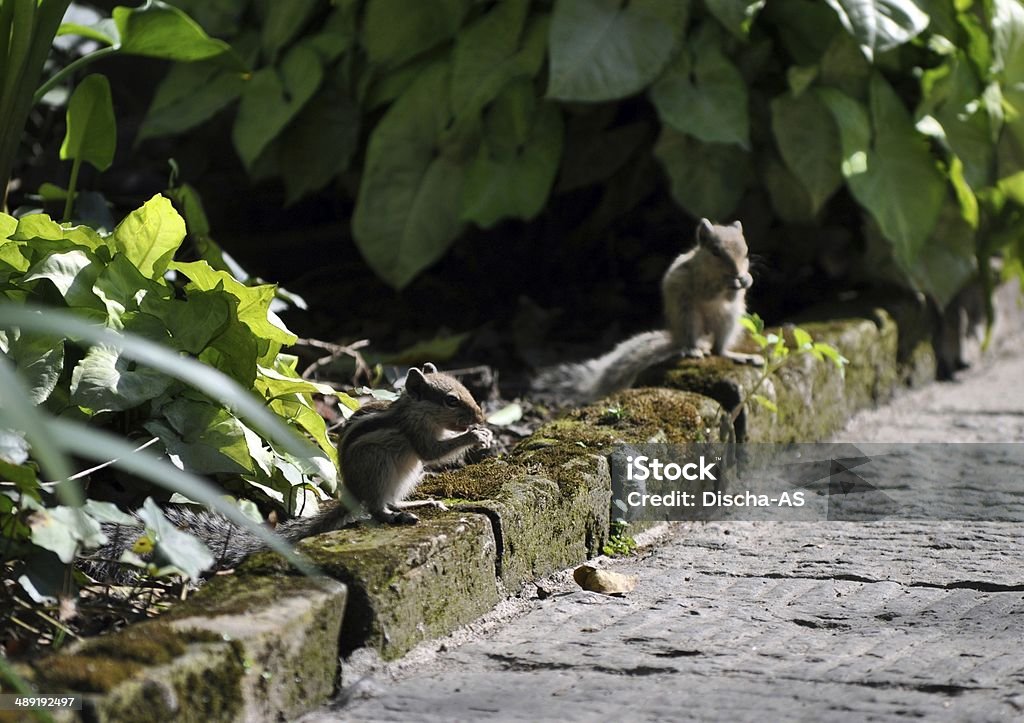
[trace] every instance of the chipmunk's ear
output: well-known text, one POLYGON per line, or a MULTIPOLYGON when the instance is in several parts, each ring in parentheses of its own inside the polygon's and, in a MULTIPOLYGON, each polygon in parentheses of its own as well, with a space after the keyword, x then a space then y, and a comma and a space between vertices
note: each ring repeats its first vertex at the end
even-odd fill
POLYGON ((422 372, 425 374, 431 374, 439 372, 437 368, 433 363, 427 362, 422 365, 422 372))
POLYGON ((714 231, 712 222, 706 218, 702 218, 697 227, 697 231, 696 235, 698 244, 702 244, 706 240, 714 237, 714 231))
POLYGON ((743 230, 742 223, 738 220, 737 220, 733 222, 732 226, 739 230, 741 233, 743 230))
POLYGON ((405 389, 412 397, 417 399, 421 398, 424 389, 427 383, 423 374, 419 369, 411 368, 408 373, 406 378, 405 389))

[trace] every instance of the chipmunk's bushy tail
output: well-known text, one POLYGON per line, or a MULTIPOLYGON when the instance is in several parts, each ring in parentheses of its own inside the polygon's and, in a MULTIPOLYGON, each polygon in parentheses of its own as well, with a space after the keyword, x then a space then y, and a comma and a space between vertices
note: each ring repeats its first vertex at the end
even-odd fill
MULTIPOLYGON (((178 528, 195 536, 203 542, 215 558, 211 571, 234 568, 251 554, 269 549, 264 541, 248 529, 240 527, 219 513, 182 506, 169 505, 162 510, 165 517, 178 528)), ((126 584, 137 576, 136 570, 118 561, 124 551, 131 549, 146 529, 140 519, 139 525, 103 524, 102 528, 109 541, 96 554, 82 560, 82 568, 96 579, 126 584)), ((293 518, 277 526, 274 532, 293 545, 306 537, 337 529, 356 519, 341 503, 333 502, 315 516, 293 518)))
POLYGON ((559 404, 586 404, 632 385, 638 375, 648 367, 670 359, 678 350, 667 330, 658 330, 642 333, 626 339, 605 355, 579 363, 564 364, 542 370, 530 385, 535 396, 559 404))

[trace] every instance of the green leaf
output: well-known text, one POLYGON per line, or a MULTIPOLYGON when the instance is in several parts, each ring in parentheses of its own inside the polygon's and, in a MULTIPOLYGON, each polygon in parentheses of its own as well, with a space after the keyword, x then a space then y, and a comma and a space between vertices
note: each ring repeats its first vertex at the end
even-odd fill
POLYGON ((215 61, 174 64, 159 85, 140 128, 136 143, 151 138, 183 133, 211 118, 218 112, 240 97, 247 84, 244 76, 236 70, 227 69, 215 61))
POLYGON ((168 434, 168 429, 156 420, 144 424, 147 430, 161 439, 169 453, 179 458, 185 469, 208 474, 239 474, 254 471, 253 461, 242 423, 222 407, 189 394, 175 399, 161 408, 161 413, 174 433, 168 434))
POLYGON ((304 45, 296 45, 287 54, 279 67, 265 67, 254 73, 244 89, 232 134, 234 145, 247 169, 251 171, 260 155, 300 111, 315 93, 323 78, 323 67, 317 52, 304 45))
POLYGON ((802 183, 774 153, 767 153, 760 159, 759 176, 761 186, 767 190, 775 213, 788 224, 802 225, 811 224, 817 221, 813 202, 809 193, 802 183))
POLYGON ((100 501, 92 499, 87 499, 83 507, 90 517, 99 522, 104 523, 127 525, 137 525, 138 522, 136 518, 123 512, 113 503, 100 501))
POLYGON ((103 305, 93 292, 92 288, 98 276, 101 266, 85 251, 77 249, 63 253, 52 253, 30 267, 21 281, 25 283, 46 279, 53 284, 69 306, 90 309, 104 309, 103 305))
POLYGON ((16 231, 19 221, 9 214, 0 212, 0 239, 8 239, 16 231))
POLYGON ((172 378, 159 371, 143 365, 137 366, 117 349, 106 345, 98 345, 90 348, 85 357, 77 364, 72 373, 70 389, 72 403, 86 408, 94 412, 127 410, 161 395, 173 382, 172 378))
POLYGON ((151 498, 147 498, 142 508, 137 512, 138 516, 145 524, 147 529, 152 535, 155 543, 154 554, 154 561, 161 565, 168 565, 179 570, 190 579, 198 579, 203 571, 209 569, 214 564, 214 558, 205 544, 195 537, 180 530, 164 516, 158 505, 151 498))
POLYGON ((870 86, 871 116, 859 103, 833 89, 820 89, 819 94, 838 124, 843 152, 842 170, 848 186, 856 199, 876 220, 883 234, 893 245, 896 260, 908 277, 922 254, 926 253, 926 240, 935 228, 946 193, 944 180, 924 138, 917 133, 898 97, 880 75, 874 75, 870 86))
POLYGON ((83 25, 75 23, 62 23, 57 31, 56 36, 74 35, 97 42, 106 46, 118 46, 120 42, 120 36, 115 22, 110 18, 103 18, 91 25, 83 25))
POLYGON ((94 74, 88 76, 79 83, 70 99, 66 115, 67 131, 60 149, 60 159, 65 160, 87 161, 100 171, 106 170, 112 163, 116 146, 116 126, 109 83, 105 76, 94 74))
POLYGON ((48 398, 56 387, 64 367, 64 338, 59 336, 24 333, 15 328, 12 333, 7 354, 18 369, 32 403, 41 404, 48 398))
POLYGON ((230 323, 240 323, 232 311, 238 300, 227 292, 191 290, 186 300, 166 298, 153 294, 146 295, 141 304, 142 311, 160 319, 170 333, 174 348, 198 356, 216 337, 222 334, 230 323))
POLYGON ((1006 105, 1006 128, 1020 146, 1024 146, 1024 7, 1015 0, 992 0, 991 5, 992 52, 993 60, 991 68, 998 83, 992 85, 1000 90, 1002 97, 989 104, 989 112, 997 119, 996 113, 1004 110, 999 104, 1006 105))
POLYGON ((758 314, 754 313, 748 313, 741 317, 740 322, 742 326, 753 333, 761 334, 764 330, 764 322, 758 314))
POLYGON ((56 506, 52 508, 34 511, 29 524, 32 531, 32 543, 53 552, 66 564, 71 563, 79 549, 98 547, 108 541, 102 531, 100 524, 79 507, 56 506))
POLYGON ((778 412, 778 408, 776 404, 765 396, 758 394, 754 394, 750 397, 761 406, 767 409, 774 414, 778 412))
POLYGON ((37 260, 48 253, 73 249, 77 247, 83 250, 94 251, 101 249, 112 249, 110 238, 102 236, 93 229, 86 226, 63 226, 55 222, 46 214, 30 214, 20 218, 16 229, 9 237, 13 241, 29 242, 27 249, 34 252, 33 258, 37 260), (41 244, 40 240, 60 242, 53 244, 41 244))
POLYGON ((278 397, 270 401, 269 407, 282 418, 309 434, 318 444, 326 454, 319 455, 320 461, 315 469, 309 469, 310 463, 315 463, 313 458, 305 460, 304 468, 307 474, 320 473, 326 478, 330 479, 333 475, 328 476, 328 472, 336 462, 336 450, 327 437, 326 424, 322 416, 312 407, 297 398, 278 397), (326 459, 328 454, 332 459, 326 459))
POLYGON ((112 16, 119 32, 121 41, 120 49, 122 53, 179 61, 196 61, 224 55, 224 60, 233 64, 239 70, 245 70, 244 65, 225 42, 209 37, 201 27, 181 10, 158 0, 149 0, 139 8, 115 7, 112 16))
POLYGON ((460 114, 467 117, 475 117, 483 107, 494 99, 508 82, 523 72, 521 63, 516 63, 519 40, 524 28, 529 6, 529 0, 508 0, 495 5, 490 11, 458 34, 453 53, 453 66, 451 86, 452 107, 460 114))
MULTIPOLYGON (((237 317, 261 340, 272 342, 276 347, 293 344, 296 338, 270 309, 272 303, 275 297, 276 287, 272 285, 246 286, 226 272, 214 270, 205 260, 187 263, 173 263, 170 268, 185 274, 192 282, 186 287, 190 294, 192 290, 208 291, 222 289, 238 300, 237 317)), ((276 357, 278 348, 274 348, 270 358, 276 357)))
MULTIPOLYGON (((359 2, 334 3, 337 7, 328 17, 321 27, 320 32, 308 37, 303 40, 309 47, 318 53, 322 62, 326 66, 334 62, 347 50, 352 46, 356 38, 356 15, 359 10, 359 2)), ((287 5, 278 3, 274 5, 287 5)))
POLYGON ((620 0, 556 0, 550 30, 550 76, 547 94, 550 98, 573 101, 596 101, 613 100, 635 94, 652 82, 666 65, 677 48, 688 19, 689 2, 674 0, 635 0, 624 6, 620 0))
POLYGON ((914 259, 908 274, 915 288, 923 290, 943 309, 977 272, 975 233, 964 216, 958 202, 948 197, 943 204, 938 222, 927 240, 927 244, 920 256, 914 259))
POLYGON ((439 259, 462 230, 459 218, 465 172, 465 161, 460 154, 443 152, 442 144, 451 116, 448 92, 450 72, 446 64, 437 64, 422 73, 385 114, 370 137, 362 179, 353 219, 353 231, 357 245, 370 266, 386 282, 396 288, 403 288, 424 269, 439 259))
POLYGON ((353 100, 336 87, 329 86, 315 95, 284 132, 281 168, 286 190, 286 203, 293 203, 309 193, 321 189, 333 178, 347 169, 358 146, 360 123, 360 110, 353 100))
POLYGON ((470 4, 468 0, 421 0, 411 3, 406 0, 369 0, 366 7, 364 25, 361 37, 366 49, 371 64, 394 67, 447 40, 455 35, 468 11, 470 4))
POLYGON ((962 217, 972 229, 977 229, 980 222, 980 212, 977 198, 965 178, 963 164, 959 157, 953 155, 949 167, 949 178, 960 206, 962 217))
POLYGON ((722 219, 732 215, 751 180, 752 172, 749 155, 737 146, 703 143, 668 127, 664 127, 654 150, 656 156, 665 168, 670 178, 672 197, 693 216, 722 219))
POLYGON ((266 4, 266 13, 260 25, 260 40, 263 53, 266 57, 274 58, 279 50, 292 41, 303 27, 309 20, 314 10, 318 8, 319 0, 290 0, 286 2, 272 2, 266 4))
MULTIPOLYGON (((68 312, 50 308, 44 310, 30 305, 0 304, 0 328, 15 326, 44 333, 58 334, 99 345, 115 347, 139 364, 143 364, 172 375, 228 407, 275 443, 297 456, 307 455, 316 450, 297 435, 266 409, 262 401, 255 398, 250 391, 208 365, 182 356, 160 345, 133 335, 127 336, 88 322, 68 312)), ((12 375, 0 356, 0 382, 5 383, 12 375)), ((16 428, 29 430, 34 420, 18 418, 16 428)), ((0 413, 10 413, 7 397, 4 406, 0 408, 0 413)), ((54 479, 69 476, 56 471, 49 476, 54 479)), ((86 434, 76 436, 76 440, 96 438, 86 434)), ((88 449, 87 443, 83 442, 84 447, 75 447, 76 453, 83 448, 88 449)), ((209 504, 206 498, 192 497, 209 504)), ((25 405, 19 405, 15 411, 21 411, 25 405)), ((47 424, 55 424, 58 420, 49 420, 47 424)), ((31 431, 35 434, 38 428, 33 426, 31 431)), ((255 371, 255 362, 250 367, 255 371)), ((16 403, 19 397, 12 396, 16 403)))
POLYGON ((720 34, 713 25, 707 23, 677 57, 651 88, 650 94, 661 120, 677 130, 709 143, 734 143, 744 148, 749 148, 749 125, 746 84, 740 72, 722 52, 720 34))
MULTIPOLYGON (((59 418, 51 418, 45 423, 63 449, 86 458, 106 461, 113 459, 116 466, 148 480, 166 489, 181 493, 210 507, 263 541, 267 546, 281 554, 306 575, 316 575, 317 571, 305 558, 294 552, 290 545, 261 525, 255 525, 231 503, 222 499, 221 492, 202 478, 179 470, 153 455, 137 451, 134 446, 110 434, 59 418)), ((286 434, 282 441, 298 439, 292 434, 286 434)), ((289 446, 306 447, 308 451, 314 451, 310 445, 294 445, 289 442, 289 446)))
MULTIPOLYGON (((15 373, 13 365, 6 356, 0 355, 0 388, 4 389, 3 403, 0 407, 0 455, 11 464, 23 464, 26 460, 25 441, 31 445, 32 456, 44 475, 54 480, 66 480, 72 473, 70 464, 58 446, 60 440, 53 438, 53 430, 46 425, 46 418, 31 401, 20 377, 15 373)), ((0 321, 0 327, 20 326, 23 332, 39 331, 57 334, 63 330, 31 328, 31 322, 42 321, 40 310, 9 304, 1 304, 0 312, 5 318, 0 321), (24 321, 16 321, 18 316, 24 321)), ((75 480, 69 480, 67 484, 58 485, 56 489, 58 498, 70 505, 81 504, 82 498, 81 488, 75 480)))
POLYGON ((813 340, 810 334, 803 329, 797 327, 792 329, 792 332, 796 349, 801 350, 808 350, 812 348, 813 340))
POLYGON ((22 465, 28 460, 29 446, 23 434, 13 430, 0 427, 0 460, 8 464, 15 465, 22 465))
POLYGON ((854 98, 865 99, 867 95, 867 87, 873 71, 872 65, 866 58, 855 40, 845 32, 839 31, 834 36, 820 59, 820 83, 825 86, 833 87, 854 98))
POLYGON ((806 93, 798 97, 786 93, 777 97, 771 103, 772 127, 776 143, 787 166, 799 180, 810 196, 812 214, 816 214, 842 183, 840 168, 842 154, 838 130, 827 108, 814 94, 806 93))
POLYGON ((36 239, 59 240, 64 239, 64 229, 45 214, 38 213, 24 216, 18 220, 16 230, 8 237, 17 241, 32 241, 36 239))
POLYGON ((532 219, 544 207, 555 179, 561 157, 564 131, 561 112, 556 105, 535 101, 531 83, 512 84, 498 99, 488 114, 484 139, 480 146, 476 159, 467 172, 462 203, 461 219, 488 229, 505 218, 532 219), (517 139, 516 116, 525 112, 530 119, 524 137, 517 139), (522 106, 537 106, 533 112, 525 111, 522 106))
MULTIPOLYGON (((763 17, 769 21, 778 36, 780 49, 790 56, 796 65, 803 66, 817 64, 834 38, 838 36, 850 37, 843 30, 834 11, 819 0, 791 0, 787 2, 769 2, 764 9, 763 17)), ((863 62, 863 56, 851 38, 851 44, 863 62)))
POLYGON ((799 98, 813 83, 817 78, 820 72, 818 66, 794 66, 789 67, 786 75, 787 81, 792 97, 799 98))
POLYGON ((117 249, 131 261, 145 277, 152 279, 160 278, 167 269, 170 262, 185 236, 186 230, 184 221, 167 198, 161 195, 155 195, 140 208, 135 210, 119 223, 112 236, 117 249))
POLYGON ((731 33, 740 39, 744 39, 749 35, 750 29, 757 15, 766 4, 766 0, 704 0, 704 4, 712 15, 731 33))
POLYGON ((842 369, 845 365, 849 364, 849 360, 844 357, 836 348, 826 343, 817 342, 813 346, 813 350, 821 354, 832 361, 838 368, 842 369))
POLYGON ((912 0, 825 0, 835 11, 844 27, 858 42, 867 59, 872 59, 875 53, 885 51, 908 42, 918 35, 928 26, 929 16, 912 0))
POLYGON ((962 162, 963 180, 972 187, 980 189, 990 185, 994 180, 993 119, 989 114, 985 103, 979 101, 984 91, 982 84, 972 65, 963 53, 958 52, 948 58, 942 66, 923 72, 921 82, 922 99, 916 111, 918 130, 935 138, 962 162))
POLYGON ((296 375, 283 373, 271 368, 259 366, 256 388, 268 399, 298 395, 309 395, 316 393, 327 395, 334 395, 335 391, 331 386, 304 379, 296 375))
POLYGON ((143 276, 131 261, 118 252, 100 273, 93 286, 92 291, 103 303, 107 310, 109 324, 115 328, 121 328, 123 315, 128 312, 137 310, 144 299, 150 295, 159 296, 169 294, 168 290, 154 281, 143 276))

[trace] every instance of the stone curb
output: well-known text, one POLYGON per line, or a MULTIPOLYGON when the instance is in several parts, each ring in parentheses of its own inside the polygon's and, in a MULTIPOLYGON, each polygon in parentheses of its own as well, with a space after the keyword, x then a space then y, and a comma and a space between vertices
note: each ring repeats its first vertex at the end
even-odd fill
POLYGON ((640 381, 662 387, 628 390, 546 424, 505 457, 427 478, 420 491, 446 500, 453 511, 428 513, 417 527, 352 527, 305 541, 301 547, 331 580, 310 580, 297 576, 280 557, 269 553, 253 556, 232 576, 213 578, 195 596, 166 616, 76 646, 34 664, 28 675, 44 690, 89 690, 90 720, 121 721, 166 720, 173 709, 177 720, 276 720, 290 718, 325 701, 335 689, 339 658, 366 647, 385 659, 398 658, 420 642, 446 634, 491 609, 501 596, 536 578, 599 555, 609 535, 610 477, 607 450, 618 443, 718 441, 734 433, 738 439, 772 442, 822 438, 841 427, 854 411, 889 398, 899 386, 935 378, 935 353, 922 336, 912 308, 898 306, 873 310, 863 318, 803 324, 816 340, 834 344, 851 362, 843 379, 828 365, 801 358, 760 390, 779 407, 776 415, 758 407, 744 411, 730 430, 728 414, 758 372, 718 359, 686 361, 651 371, 640 381), (149 657, 133 651, 141 641, 155 641, 149 657), (896 318, 913 331, 901 339, 896 318), (82 671, 79 676, 55 674, 56 670, 82 671))
POLYGON ((346 587, 337 581, 289 576, 215 577, 192 598, 161 618, 132 625, 119 632, 83 641, 56 655, 34 662, 27 675, 43 690, 69 690, 85 694, 83 719, 99 721, 198 721, 275 720, 292 718, 332 694, 338 666, 337 646, 346 600, 346 587))

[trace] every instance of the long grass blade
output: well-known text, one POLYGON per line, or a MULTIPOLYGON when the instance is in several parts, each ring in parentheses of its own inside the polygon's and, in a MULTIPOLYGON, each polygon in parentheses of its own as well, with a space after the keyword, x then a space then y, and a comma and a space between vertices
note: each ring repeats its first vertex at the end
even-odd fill
POLYGON ((112 346, 135 361, 152 367, 191 385, 227 406, 261 432, 272 442, 301 458, 322 457, 324 453, 293 430, 265 406, 264 401, 218 370, 142 338, 124 335, 107 328, 89 323, 69 312, 53 309, 7 303, 0 305, 0 328, 16 327, 66 336, 73 339, 112 346))

